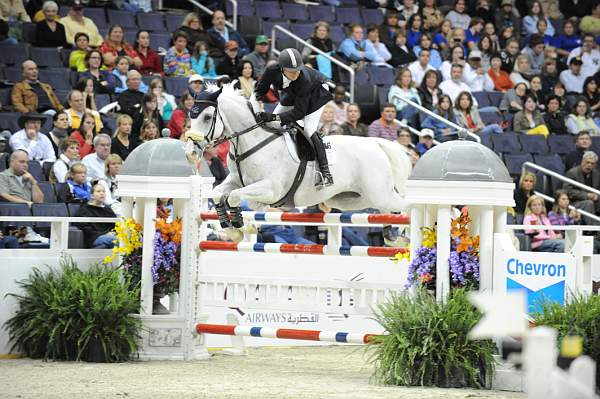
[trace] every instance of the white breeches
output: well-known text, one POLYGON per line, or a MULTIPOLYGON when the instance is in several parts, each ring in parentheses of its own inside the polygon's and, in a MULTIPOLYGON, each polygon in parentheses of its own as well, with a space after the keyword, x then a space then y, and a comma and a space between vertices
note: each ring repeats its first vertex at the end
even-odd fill
MULTIPOLYGON (((303 127, 303 134, 308 140, 317 131, 320 120, 321 115, 323 111, 324 106, 311 113, 311 114, 305 116, 302 120, 298 121, 303 127)), ((280 104, 278 104, 273 112, 275 114, 279 114, 293 109, 293 106, 283 106, 280 104)))

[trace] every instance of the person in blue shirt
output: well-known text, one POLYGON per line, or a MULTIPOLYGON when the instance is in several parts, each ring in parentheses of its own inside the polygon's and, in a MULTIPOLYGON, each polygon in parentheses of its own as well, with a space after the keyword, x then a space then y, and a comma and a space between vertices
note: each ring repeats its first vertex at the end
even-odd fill
MULTIPOLYGON (((422 123, 423 128, 431 129, 434 133, 436 140, 442 142, 457 139, 458 132, 444 123, 428 115, 422 123)), ((448 95, 442 95, 438 100, 435 112, 439 115, 453 123, 458 124, 453 111, 452 101, 448 95)))
POLYGON ((241 56, 247 55, 250 51, 249 47, 239 32, 225 25, 226 18, 224 12, 220 10, 215 10, 212 19, 213 26, 207 30, 216 45, 224 57, 224 51, 225 45, 228 41, 232 40, 238 43, 239 48, 238 53, 241 56))
POLYGON ((435 34, 433 38, 433 46, 442 51, 443 51, 449 47, 449 44, 447 38, 451 31, 451 24, 449 20, 444 20, 440 27, 440 32, 435 34))
POLYGON ((575 26, 571 20, 566 20, 563 24, 563 30, 561 34, 555 36, 553 40, 553 45, 556 49, 557 53, 562 57, 568 57, 571 51, 576 48, 581 46, 581 37, 575 34, 575 26))
POLYGON ((350 28, 350 36, 344 39, 340 45, 339 51, 349 60, 352 62, 358 62, 362 61, 369 62, 378 62, 381 58, 371 43, 363 38, 364 36, 364 31, 361 25, 357 24, 353 24, 350 28))
POLYGON ((208 48, 205 42, 200 41, 195 44, 192 54, 191 61, 192 68, 196 74, 198 74, 205 78, 211 79, 212 78, 216 78, 217 76, 215 68, 215 63, 212 57, 209 57, 208 52, 208 48))
MULTIPOLYGON (((553 45, 554 39, 553 37, 547 34, 548 25, 545 19, 542 19, 538 20, 536 25, 538 30, 538 34, 537 35, 541 37, 545 46, 553 45)), ((531 39, 535 34, 533 35, 528 35, 525 40, 525 46, 529 45, 531 39)))
POLYGON ((419 41, 419 45, 414 47, 413 51, 417 58, 422 49, 430 49, 430 59, 429 64, 436 69, 439 69, 441 66, 443 61, 439 51, 432 47, 432 40, 430 35, 424 32, 420 37, 419 41))
POLYGON ((419 141, 416 146, 417 151, 421 156, 427 152, 430 149, 435 146, 433 140, 434 132, 430 129, 426 128, 419 131, 419 141))
POLYGON ((411 49, 418 45, 421 34, 422 28, 422 17, 418 14, 413 14, 409 19, 406 25, 407 37, 407 45, 409 49, 411 49))
POLYGON ((538 33, 537 25, 537 21, 541 19, 546 20, 548 28, 546 34, 554 36, 555 32, 554 28, 551 23, 549 19, 544 15, 540 1, 535 0, 531 5, 530 11, 528 15, 523 18, 523 28, 522 33, 525 35, 529 35, 538 33))
POLYGON ((471 50, 474 49, 479 41, 480 35, 484 27, 484 20, 478 17, 473 17, 469 24, 469 28, 465 30, 465 42, 470 51, 471 50))

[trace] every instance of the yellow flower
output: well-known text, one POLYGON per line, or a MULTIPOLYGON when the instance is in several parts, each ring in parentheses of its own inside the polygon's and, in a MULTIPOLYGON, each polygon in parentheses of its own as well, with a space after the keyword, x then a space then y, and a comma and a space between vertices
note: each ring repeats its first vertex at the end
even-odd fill
POLYGON ((393 263, 397 263, 400 261, 404 260, 409 261, 410 259, 410 246, 408 246, 404 252, 397 252, 393 258, 390 258, 395 262, 393 263))
POLYGON ((436 232, 433 228, 429 228, 425 227, 422 230, 423 237, 422 244, 420 244, 424 247, 432 248, 436 246, 437 240, 436 232))
POLYGON ((106 256, 103 261, 103 262, 105 265, 113 262, 111 261, 113 260, 111 256, 106 256))

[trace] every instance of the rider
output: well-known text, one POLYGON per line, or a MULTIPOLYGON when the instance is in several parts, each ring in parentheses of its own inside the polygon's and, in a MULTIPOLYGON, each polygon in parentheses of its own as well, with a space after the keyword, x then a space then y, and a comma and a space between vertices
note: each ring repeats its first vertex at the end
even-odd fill
POLYGON ((280 102, 272 114, 267 112, 259 112, 256 116, 257 122, 265 122, 280 121, 282 125, 288 125, 296 121, 303 120, 304 127, 303 132, 304 136, 311 141, 314 147, 321 175, 315 185, 319 188, 333 185, 333 178, 329 170, 326 152, 322 139, 317 132, 317 128, 323 108, 332 98, 325 83, 325 77, 315 70, 305 67, 300 53, 295 49, 289 48, 281 51, 278 62, 267 67, 264 73, 258 82, 255 89, 255 98, 261 102, 271 86, 280 93, 280 102))

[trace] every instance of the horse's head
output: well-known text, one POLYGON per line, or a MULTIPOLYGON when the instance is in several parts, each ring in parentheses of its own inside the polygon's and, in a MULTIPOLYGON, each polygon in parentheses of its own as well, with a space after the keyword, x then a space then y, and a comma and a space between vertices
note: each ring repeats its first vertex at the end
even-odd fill
POLYGON ((218 114, 217 110, 218 104, 217 100, 222 91, 213 86, 208 89, 196 97, 191 114, 197 115, 191 121, 191 129, 185 132, 185 137, 193 141, 199 146, 204 147, 208 144, 214 141, 223 135, 224 129, 224 125, 218 114))

